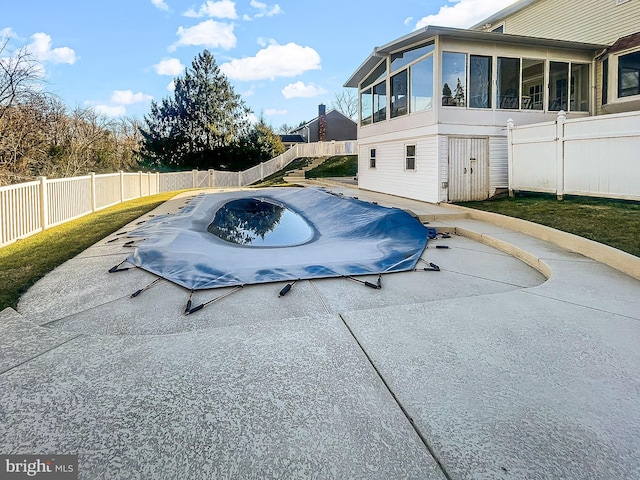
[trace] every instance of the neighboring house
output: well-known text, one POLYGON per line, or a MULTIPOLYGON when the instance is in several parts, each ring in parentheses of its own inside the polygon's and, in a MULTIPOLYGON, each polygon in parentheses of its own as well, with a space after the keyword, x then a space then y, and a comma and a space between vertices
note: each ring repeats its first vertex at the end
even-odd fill
POLYGON ((432 202, 457 201, 486 198, 508 187, 507 120, 513 119, 516 125, 553 121, 561 109, 570 118, 579 118, 603 112, 639 109, 638 75, 640 64, 634 54, 636 35, 616 42, 619 37, 629 35, 634 28, 626 19, 631 16, 639 29, 640 0, 628 0, 616 8, 616 0, 606 0, 616 9, 631 5, 618 21, 626 26, 621 29, 600 14, 602 0, 574 1, 569 8, 563 0, 523 0, 478 24, 478 29, 466 30, 428 26, 375 49, 344 85, 358 89, 360 114, 358 129, 359 166, 358 177, 361 188, 432 202), (575 32, 581 29, 581 25, 571 25, 572 14, 577 24, 584 19, 598 18, 609 26, 608 36, 560 38, 560 31, 571 26, 575 32), (555 22, 560 24, 558 38, 540 38, 540 32, 555 22), (509 31, 528 10, 531 15, 521 20, 522 30, 509 31), (529 9, 546 6, 548 10, 534 12, 529 9), (602 84, 605 92, 605 107, 602 106, 602 84), (566 10, 556 17, 555 9, 562 10, 566 10), (606 70, 607 75, 595 75, 606 70))
POLYGON ((327 113, 325 105, 321 104, 318 110, 318 117, 288 133, 292 135, 300 135, 305 143, 311 143, 329 141, 345 141, 357 139, 357 123, 352 120, 335 109, 327 113))

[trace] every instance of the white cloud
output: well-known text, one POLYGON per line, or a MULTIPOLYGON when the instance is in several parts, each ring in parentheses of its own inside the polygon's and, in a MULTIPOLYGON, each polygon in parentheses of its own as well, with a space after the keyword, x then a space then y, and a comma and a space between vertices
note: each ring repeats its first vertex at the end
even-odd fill
POLYGON ((490 16, 511 4, 515 3, 515 0, 448 0, 454 5, 446 5, 442 6, 437 14, 426 16, 419 20, 416 25, 416 29, 422 28, 429 25, 434 25, 448 27, 467 28, 490 16))
POLYGON ((228 0, 223 0, 215 2, 210 0, 207 0, 197 11, 192 8, 183 13, 184 16, 196 18, 203 17, 210 17, 236 19, 238 16, 235 7, 235 2, 228 0))
POLYGON ((179 75, 184 70, 184 66, 179 59, 175 58, 163 58, 159 63, 154 65, 154 68, 157 74, 161 75, 165 75, 174 76, 179 75))
POLYGON ((412 22, 414 17, 408 17, 404 20, 403 24, 405 25, 409 25, 412 22))
POLYGON ((0 39, 17 38, 17 34, 15 33, 11 27, 7 27, 0 30, 0 39))
POLYGON ((269 116, 280 115, 285 115, 288 113, 287 110, 267 109, 264 112, 265 115, 271 115, 269 116))
POLYGON ((151 3, 157 8, 161 10, 167 11, 169 10, 169 6, 162 0, 151 0, 151 3))
POLYGON ((102 114, 109 117, 118 117, 126 115, 126 108, 122 105, 115 106, 99 105, 94 105, 94 109, 97 113, 102 114))
POLYGON ((36 33, 31 36, 32 42, 27 47, 37 60, 44 62, 61 63, 74 64, 77 58, 75 51, 68 47, 60 47, 52 49, 51 46, 51 37, 44 33, 36 33))
MULTIPOLYGON (((265 3, 254 0, 251 0, 250 5, 259 11, 253 18, 259 18, 267 16, 268 17, 283 13, 283 12, 279 4, 275 4, 271 7, 265 3)), ((249 20, 252 18, 247 15, 243 17, 245 20, 249 20)))
POLYGON ((327 93, 322 87, 317 87, 311 84, 306 85, 301 81, 296 82, 285 86, 282 90, 282 94, 286 99, 297 98, 308 98, 327 93))
POLYGON ((174 92, 175 90, 175 82, 173 79, 166 87, 168 91, 174 92))
POLYGON ((117 90, 113 92, 113 93, 111 98, 112 102, 120 105, 126 105, 148 101, 152 100, 154 98, 150 95, 141 92, 135 93, 130 90, 117 90))
POLYGON ((180 38, 176 43, 169 48, 170 52, 181 46, 203 46, 213 48, 217 48, 230 49, 236 46, 236 38, 233 32, 234 25, 217 22, 213 20, 206 20, 192 27, 179 27, 177 33, 180 38))
POLYGON ((309 70, 316 70, 321 68, 319 55, 312 47, 304 47, 291 42, 285 45, 280 45, 274 42, 265 48, 257 52, 256 56, 232 60, 220 66, 221 71, 231 79, 246 81, 266 79, 274 79, 278 77, 293 77, 301 74, 309 70))

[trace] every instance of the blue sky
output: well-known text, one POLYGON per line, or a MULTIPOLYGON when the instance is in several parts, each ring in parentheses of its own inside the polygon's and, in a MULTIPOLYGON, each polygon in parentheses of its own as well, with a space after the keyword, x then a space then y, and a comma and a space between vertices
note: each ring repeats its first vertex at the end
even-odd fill
POLYGON ((218 64, 256 117, 262 115, 275 129, 284 124, 293 125, 316 118, 318 104, 323 103, 330 109, 343 84, 375 48, 428 24, 466 28, 511 4, 515 0, 403 0, 395 2, 372 0, 365 2, 326 0, 319 1, 219 0, 194 2, 187 0, 22 0, 0 0, 0 36, 10 40, 2 55, 10 54, 13 49, 26 46, 43 67, 47 91, 54 93, 70 108, 90 106, 108 116, 129 116, 141 119, 149 110, 150 101, 170 96, 172 79, 180 74, 205 47, 213 53, 218 64))

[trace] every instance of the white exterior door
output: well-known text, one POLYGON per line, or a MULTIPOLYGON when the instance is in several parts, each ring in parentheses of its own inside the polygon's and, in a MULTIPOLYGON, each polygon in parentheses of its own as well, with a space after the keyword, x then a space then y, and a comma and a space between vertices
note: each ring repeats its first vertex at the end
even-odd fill
POLYGON ((489 143, 488 138, 471 138, 449 137, 448 142, 448 161, 449 165, 448 198, 450 202, 462 201, 483 200, 489 198, 489 153, 489 143))

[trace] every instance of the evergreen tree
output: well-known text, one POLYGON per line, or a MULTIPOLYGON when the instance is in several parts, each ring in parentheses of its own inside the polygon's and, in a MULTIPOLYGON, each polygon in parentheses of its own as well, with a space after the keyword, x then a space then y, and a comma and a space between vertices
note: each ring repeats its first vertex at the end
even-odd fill
POLYGON ((271 159, 283 153, 285 150, 284 144, 283 144, 279 135, 275 133, 271 126, 267 124, 262 116, 257 123, 253 125, 249 134, 248 143, 256 152, 260 163, 271 159))
POLYGON ((184 75, 174 80, 175 88, 173 96, 163 99, 161 103, 152 102, 150 114, 144 117, 147 128, 140 128, 143 139, 141 152, 147 161, 158 164, 192 168, 233 168, 234 158, 238 151, 238 142, 247 135, 249 130, 248 116, 250 111, 233 89, 227 78, 219 69, 212 54, 206 49, 193 60, 190 68, 185 69, 184 75))

